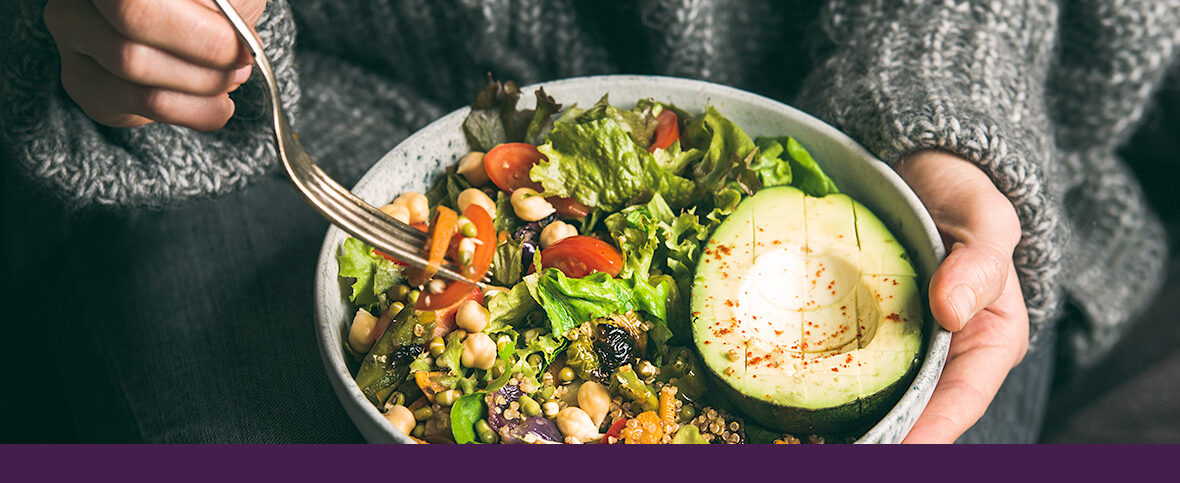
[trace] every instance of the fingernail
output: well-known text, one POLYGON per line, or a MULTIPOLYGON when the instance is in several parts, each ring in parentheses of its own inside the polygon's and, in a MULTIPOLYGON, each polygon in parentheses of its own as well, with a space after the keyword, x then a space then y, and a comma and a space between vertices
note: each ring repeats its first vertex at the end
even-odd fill
POLYGON ((948 297, 948 301, 952 309, 960 322, 960 328, 964 326, 969 319, 973 317, 976 301, 976 296, 974 291, 966 285, 959 285, 953 289, 948 297))
POLYGON ((233 72, 232 82, 235 84, 242 84, 248 80, 252 72, 252 66, 249 65, 238 69, 233 72))

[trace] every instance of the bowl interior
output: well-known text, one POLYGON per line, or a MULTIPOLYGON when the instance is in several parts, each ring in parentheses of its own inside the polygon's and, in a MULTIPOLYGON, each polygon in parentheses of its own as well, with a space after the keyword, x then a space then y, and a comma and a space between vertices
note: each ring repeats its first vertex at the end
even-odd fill
MULTIPOLYGON (((542 83, 541 87, 563 105, 592 106, 605 92, 619 106, 629 106, 639 99, 650 97, 699 113, 711 105, 753 136, 789 134, 800 141, 843 191, 873 210, 910 251, 924 289, 944 254, 942 242, 925 208, 894 171, 846 135, 817 119, 785 104, 740 90, 700 81, 654 76, 594 76, 542 83)), ((337 276, 336 253, 347 235, 335 226, 329 228, 318 261, 315 286, 317 331, 322 359, 337 396, 358 428, 369 442, 410 442, 407 438, 392 427, 354 384, 343 346, 353 314, 337 276)), ((355 194, 378 207, 402 192, 411 190, 424 192, 434 178, 468 151, 460 125, 468 110, 463 108, 438 120, 403 141, 379 160, 352 190, 355 194)), ((917 376, 898 404, 856 442, 875 443, 899 442, 910 429, 931 395, 946 358, 950 335, 927 317, 925 350, 917 376)), ((527 86, 521 99, 524 105, 534 104, 533 91, 537 86, 527 86)))

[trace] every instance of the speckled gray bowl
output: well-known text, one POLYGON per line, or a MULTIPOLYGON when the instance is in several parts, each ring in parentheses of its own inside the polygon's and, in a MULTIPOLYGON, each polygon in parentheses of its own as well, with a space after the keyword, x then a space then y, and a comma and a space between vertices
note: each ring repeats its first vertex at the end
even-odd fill
MULTIPOLYGON (((915 195, 891 169, 850 138, 820 120, 782 103, 737 89, 700 81, 652 76, 596 76, 548 82, 541 85, 561 104, 592 105, 606 92, 617 105, 627 105, 646 96, 675 104, 692 112, 701 112, 710 104, 754 136, 789 134, 799 139, 843 191, 871 208, 912 253, 924 288, 945 252, 932 220, 915 195)), ((410 442, 405 436, 393 428, 367 400, 355 383, 343 347, 354 311, 350 308, 337 276, 336 252, 347 235, 336 227, 329 228, 319 257, 315 286, 317 331, 321 356, 332 385, 348 414, 368 441, 377 443, 410 442)), ((464 108, 445 116, 406 139, 378 161, 352 191, 373 205, 385 204, 399 193, 410 190, 424 191, 445 166, 452 164, 468 150, 460 126, 469 109, 464 108)), ((901 441, 927 403, 944 364, 951 337, 928 318, 927 345, 918 374, 897 405, 857 442, 890 443, 901 441)), ((534 86, 526 87, 522 103, 532 105, 534 86)))

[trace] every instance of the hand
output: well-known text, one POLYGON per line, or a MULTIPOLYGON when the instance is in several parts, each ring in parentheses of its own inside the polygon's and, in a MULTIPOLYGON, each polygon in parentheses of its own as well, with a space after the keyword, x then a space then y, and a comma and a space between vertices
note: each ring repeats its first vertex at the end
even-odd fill
MULTIPOLYGON (((67 93, 89 117, 102 124, 117 127, 136 127, 156 121, 206 131, 220 129, 234 113, 234 105, 227 94, 249 79, 252 58, 240 43, 233 29, 211 0, 49 0, 44 11, 45 22, 58 47, 61 58, 61 82, 67 93)), ((265 7, 265 0, 231 0, 234 6, 251 27, 258 21, 265 7)))
POLYGON ((929 210, 949 250, 948 255, 932 277, 929 291, 931 312, 941 326, 954 333, 945 367, 927 407, 903 443, 952 443, 981 417, 1010 370, 1020 362, 1027 350, 1029 330, 1027 311, 1012 260, 1013 251, 1021 235, 1019 221, 1013 207, 982 171, 968 161, 942 152, 926 151, 912 155, 898 165, 897 170, 929 210))

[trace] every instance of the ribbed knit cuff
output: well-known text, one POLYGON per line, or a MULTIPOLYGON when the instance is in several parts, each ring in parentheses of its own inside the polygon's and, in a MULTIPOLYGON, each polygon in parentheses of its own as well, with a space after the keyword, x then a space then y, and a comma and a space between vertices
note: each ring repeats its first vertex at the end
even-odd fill
POLYGON ((833 1, 824 15, 823 27, 831 45, 818 69, 805 83, 799 106, 851 135, 887 163, 894 164, 910 153, 928 149, 943 150, 973 162, 989 175, 999 190, 1011 201, 1021 221, 1022 239, 1013 254, 1034 332, 1058 313, 1061 297, 1059 274, 1065 239, 1060 204, 1047 185, 1054 147, 1042 92, 1054 40, 1056 12, 1052 1, 951 2, 932 0, 900 2, 885 1, 867 2, 833 1))

